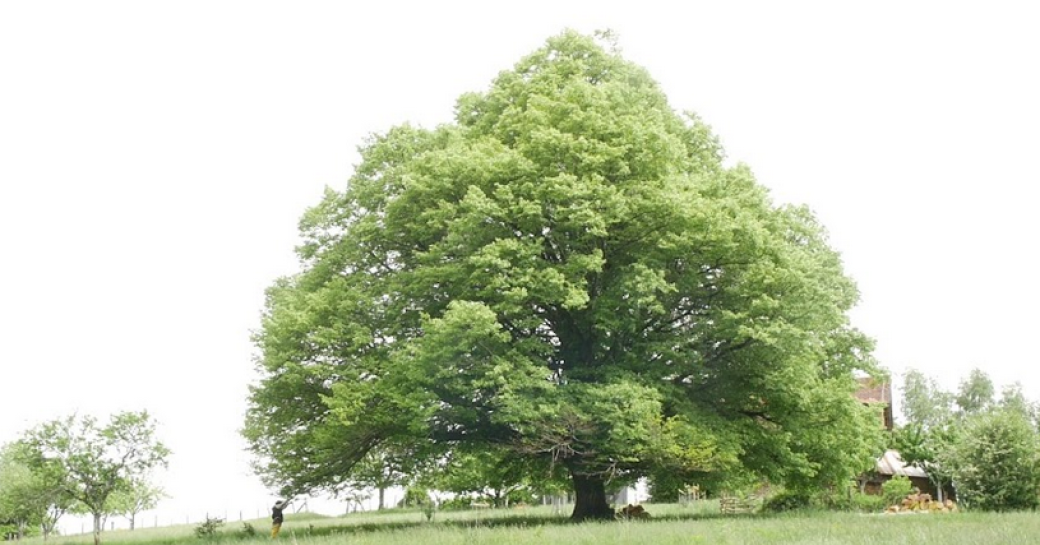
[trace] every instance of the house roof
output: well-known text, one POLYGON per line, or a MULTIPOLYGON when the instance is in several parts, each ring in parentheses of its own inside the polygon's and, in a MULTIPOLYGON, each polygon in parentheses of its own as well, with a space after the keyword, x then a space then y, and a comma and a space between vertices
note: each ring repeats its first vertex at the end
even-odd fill
POLYGON ((877 460, 876 467, 877 474, 886 475, 927 478, 927 473, 923 468, 905 464, 901 458, 900 454, 894 450, 888 450, 877 460))
POLYGON ((855 397, 860 401, 864 403, 886 403, 891 404, 892 400, 891 385, 888 381, 877 380, 872 377, 863 377, 858 379, 859 387, 855 393, 855 397))

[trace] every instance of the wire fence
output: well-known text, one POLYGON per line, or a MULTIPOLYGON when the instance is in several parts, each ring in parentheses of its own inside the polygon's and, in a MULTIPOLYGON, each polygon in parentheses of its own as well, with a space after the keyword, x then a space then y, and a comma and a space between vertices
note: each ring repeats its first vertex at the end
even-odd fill
MULTIPOLYGON (((270 507, 254 507, 249 509, 206 511, 198 511, 188 512, 176 515, 168 513, 143 513, 134 518, 133 523, 127 517, 108 517, 103 523, 103 531, 109 531, 154 528, 184 525, 194 525, 202 523, 212 518, 218 518, 225 522, 243 522, 270 518, 270 507)), ((58 528, 62 535, 86 534, 93 532, 93 518, 88 515, 67 515, 59 521, 58 528)))

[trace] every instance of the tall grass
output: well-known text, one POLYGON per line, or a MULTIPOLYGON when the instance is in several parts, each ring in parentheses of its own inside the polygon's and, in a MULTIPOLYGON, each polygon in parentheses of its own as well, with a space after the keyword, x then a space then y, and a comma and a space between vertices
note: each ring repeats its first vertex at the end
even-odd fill
MULTIPOLYGON (((709 501, 694 507, 671 505, 647 505, 654 519, 641 521, 616 521, 576 524, 567 523, 566 514, 555 513, 548 507, 487 511, 439 512, 430 523, 421 512, 396 510, 331 517, 296 515, 287 518, 278 541, 285 545, 476 545, 480 544, 529 545, 562 544, 566 545, 637 544, 759 544, 862 545, 941 543, 945 545, 987 544, 991 545, 1032 543, 1040 536, 1040 515, 1029 513, 988 514, 980 513, 961 513, 946 515, 869 515, 846 513, 812 513, 769 516, 759 515, 721 516, 709 501)), ((268 519, 245 521, 257 528, 257 535, 250 538, 241 531, 243 522, 229 523, 216 538, 203 540, 194 536, 191 525, 143 530, 105 532, 103 541, 114 545, 271 545, 268 519)), ((52 538, 48 545, 82 545, 90 542, 90 535, 52 538)), ((28 539, 23 545, 43 545, 41 538, 28 539)))

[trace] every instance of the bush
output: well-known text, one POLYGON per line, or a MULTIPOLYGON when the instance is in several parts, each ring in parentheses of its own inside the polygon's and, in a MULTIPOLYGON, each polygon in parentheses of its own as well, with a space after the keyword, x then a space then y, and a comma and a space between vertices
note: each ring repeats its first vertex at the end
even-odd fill
POLYGON ((245 537, 255 537, 258 533, 254 526, 248 522, 244 522, 243 527, 241 531, 245 537))
POLYGON ((947 455, 957 487, 958 499, 969 508, 990 511, 1000 511, 1034 509, 1038 506, 1037 490, 1040 485, 1040 460, 1038 456, 1040 445, 1036 432, 1027 418, 1019 412, 1004 410, 995 410, 980 415, 969 421, 960 440, 947 455))
POLYGON ((904 499, 913 492, 913 485, 907 476, 896 476, 882 484, 882 497, 885 506, 900 505, 904 499))
POLYGON ((214 537, 218 532, 220 528, 224 523, 223 519, 215 517, 211 517, 207 516, 206 520, 194 529, 196 536, 204 539, 214 537))
POLYGON ((410 487, 405 490, 404 498, 398 503, 398 507, 421 507, 431 502, 427 491, 425 488, 417 487, 410 487))
POLYGON ((776 513, 805 509, 813 506, 814 502, 811 495, 800 491, 783 491, 771 497, 762 504, 762 511, 776 513))
POLYGON ((421 510, 427 522, 432 522, 434 516, 437 510, 437 506, 435 502, 429 500, 421 506, 421 510))
POLYGON ((860 492, 858 488, 850 486, 843 489, 838 489, 818 494, 811 498, 812 506, 830 510, 867 513, 883 511, 886 506, 884 498, 878 495, 871 495, 860 492))
POLYGON ((444 500, 439 506, 439 510, 450 511, 466 510, 471 508, 471 503, 473 500, 469 496, 461 495, 450 499, 444 500))
POLYGON ((810 492, 802 490, 785 490, 771 497, 762 504, 762 511, 774 513, 810 509, 873 513, 883 511, 886 505, 882 496, 864 494, 854 487, 842 489, 831 489, 814 492, 810 492))
POLYGON ((849 503, 849 510, 859 512, 872 513, 884 511, 887 506, 883 496, 867 494, 856 491, 851 495, 849 503))

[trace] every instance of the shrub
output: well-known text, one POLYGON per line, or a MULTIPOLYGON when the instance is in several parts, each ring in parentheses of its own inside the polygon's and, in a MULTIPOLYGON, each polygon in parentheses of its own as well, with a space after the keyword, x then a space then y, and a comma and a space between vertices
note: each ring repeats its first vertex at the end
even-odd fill
POLYGON ((439 510, 450 511, 466 510, 471 508, 472 498, 464 495, 460 495, 453 498, 445 500, 439 505, 439 510))
POLYGON ((811 495, 801 491, 783 491, 773 496, 764 502, 762 506, 762 511, 776 513, 804 509, 811 507, 814 503, 811 495))
POLYGON ((432 521, 437 509, 437 506, 435 502, 427 500, 424 504, 421 505, 421 510, 427 522, 432 522, 432 521))
POLYGON ((866 512, 868 513, 884 511, 887 506, 883 496, 861 493, 857 491, 853 493, 850 498, 849 507, 849 511, 866 512))
POLYGON ((419 487, 410 487, 405 490, 404 496, 397 505, 400 507, 420 507, 430 503, 430 499, 426 489, 419 487))
POLYGON ((197 537, 202 538, 209 538, 213 537, 218 533, 219 529, 224 523, 223 519, 216 517, 211 517, 207 516, 205 521, 199 524, 194 530, 197 537))
POLYGON ((884 498, 878 495, 871 495, 860 492, 857 487, 851 486, 842 489, 836 489, 818 494, 810 498, 813 506, 830 510, 856 512, 879 512, 884 510, 886 506, 884 498))
POLYGON ((254 526, 248 522, 244 522, 241 532, 245 537, 255 537, 258 533, 254 526))
POLYGON ((960 441, 951 449, 948 456, 957 490, 959 500, 969 508, 991 511, 1034 509, 1038 506, 1037 490, 1040 485, 1040 460, 1037 455, 1040 444, 1036 432, 1027 418, 1019 412, 1004 410, 995 410, 977 416, 969 421, 960 441))
POLYGON ((882 496, 885 506, 898 505, 912 493, 914 487, 908 477, 904 476, 896 476, 882 484, 882 496))

